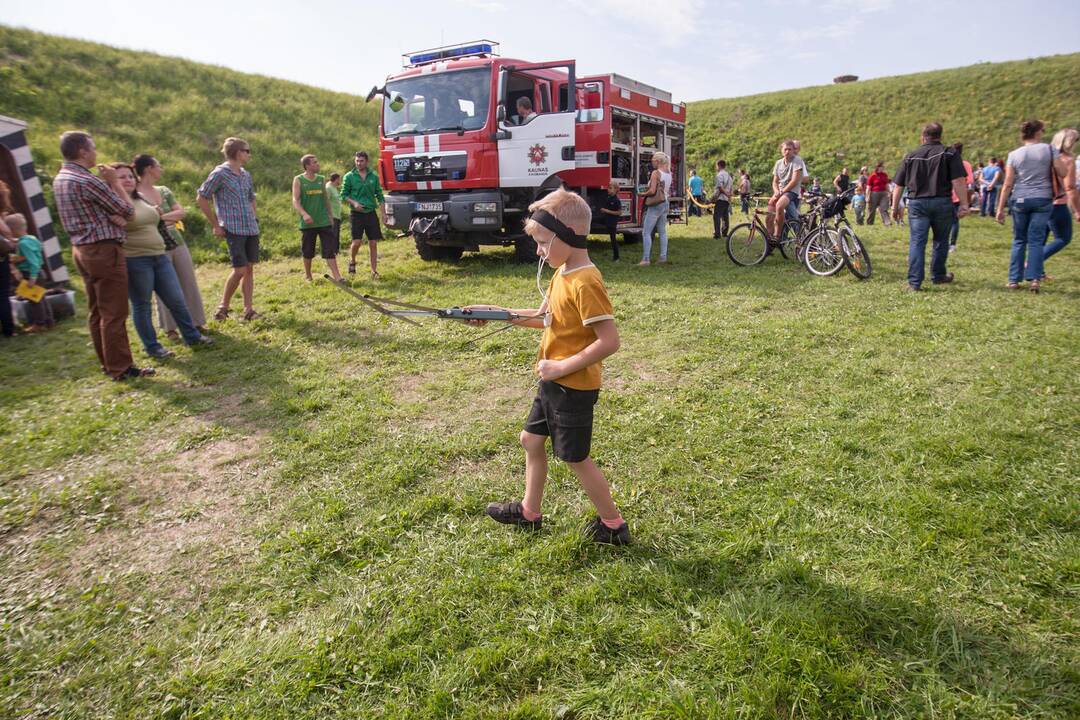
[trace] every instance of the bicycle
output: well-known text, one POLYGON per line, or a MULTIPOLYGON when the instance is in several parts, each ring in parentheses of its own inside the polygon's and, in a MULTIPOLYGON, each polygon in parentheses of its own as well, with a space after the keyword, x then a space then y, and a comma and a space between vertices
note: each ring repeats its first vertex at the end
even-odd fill
POLYGON ((726 250, 729 257, 736 265, 747 267, 760 264, 772 250, 779 249, 784 258, 797 261, 801 260, 800 247, 802 240, 805 236, 803 224, 799 219, 790 218, 785 221, 778 237, 773 237, 768 231, 763 218, 771 211, 761 211, 759 207, 763 195, 755 195, 751 198, 755 205, 749 222, 737 225, 729 231, 726 241, 726 250))
POLYGON ((846 266, 850 272, 860 280, 868 279, 873 271, 869 253, 847 220, 844 211, 854 193, 854 189, 850 189, 838 195, 830 196, 821 202, 816 209, 820 214, 822 221, 819 232, 812 238, 808 238, 804 258, 804 263, 809 271, 815 275, 824 276, 835 274, 842 266, 846 266))

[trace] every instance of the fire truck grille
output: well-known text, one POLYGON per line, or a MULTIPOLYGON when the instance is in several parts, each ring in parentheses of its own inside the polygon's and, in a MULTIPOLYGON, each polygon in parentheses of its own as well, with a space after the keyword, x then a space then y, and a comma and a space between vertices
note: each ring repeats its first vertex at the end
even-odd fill
POLYGON ((416 156, 404 158, 396 158, 394 162, 395 176, 398 182, 457 180, 465 179, 466 175, 467 155, 459 155, 429 156, 416 156))

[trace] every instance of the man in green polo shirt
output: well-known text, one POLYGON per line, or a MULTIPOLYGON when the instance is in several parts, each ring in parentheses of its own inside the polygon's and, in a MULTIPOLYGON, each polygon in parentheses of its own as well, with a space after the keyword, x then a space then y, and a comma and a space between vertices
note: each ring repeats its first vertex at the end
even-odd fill
POLYGON ((324 177, 319 173, 320 165, 315 155, 307 154, 300 159, 304 172, 294 177, 292 185, 292 205, 300 214, 301 248, 306 279, 312 281, 312 259, 314 258, 315 238, 319 236, 321 256, 326 262, 334 279, 339 282, 341 278, 336 261, 338 250, 338 239, 333 235, 332 212, 329 197, 326 190, 324 177))
POLYGON ((369 242, 369 255, 371 271, 373 279, 378 279, 377 264, 377 241, 382 239, 383 208, 384 196, 376 173, 368 169, 368 154, 359 150, 355 155, 355 169, 345 174, 341 193, 342 199, 351 207, 351 257, 349 267, 349 274, 355 273, 356 257, 365 234, 369 242))

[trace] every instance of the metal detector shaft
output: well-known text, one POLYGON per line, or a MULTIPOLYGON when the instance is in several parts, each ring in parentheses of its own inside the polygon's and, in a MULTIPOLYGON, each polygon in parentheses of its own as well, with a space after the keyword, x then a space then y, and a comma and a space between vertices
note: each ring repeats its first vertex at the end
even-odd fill
POLYGON ((445 308, 430 308, 409 303, 366 295, 363 296, 368 300, 383 305, 388 305, 406 308, 402 310, 391 310, 392 313, 406 315, 425 315, 437 317, 441 319, 498 321, 511 322, 522 317, 506 310, 472 309, 464 309, 459 307, 445 308))
POLYGON ((342 282, 335 281, 328 273, 323 276, 337 287, 359 300, 378 312, 389 317, 395 318, 416 326, 421 327, 419 323, 404 317, 402 317, 382 307, 365 296, 358 293, 346 285, 342 282))

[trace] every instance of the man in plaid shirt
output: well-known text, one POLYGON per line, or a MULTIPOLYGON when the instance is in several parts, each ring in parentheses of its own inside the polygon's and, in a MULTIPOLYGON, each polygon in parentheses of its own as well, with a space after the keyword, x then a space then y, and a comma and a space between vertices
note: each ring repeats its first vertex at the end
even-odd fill
POLYGON ((218 321, 227 319, 231 299, 237 288, 241 287, 244 306, 243 320, 253 320, 259 316, 253 308, 253 267, 259 257, 259 228, 256 215, 256 204, 251 175, 242 167, 250 160, 251 150, 247 142, 239 138, 231 137, 225 140, 222 150, 226 160, 212 171, 198 190, 197 202, 209 221, 215 235, 226 239, 233 271, 226 282, 223 297, 215 315, 218 321))
POLYGON ((65 161, 53 181, 53 188, 60 220, 70 237, 74 261, 84 280, 89 308, 88 323, 92 341, 103 371, 117 380, 154 374, 153 368, 138 368, 134 365, 127 334, 128 300, 127 266, 122 247, 126 221, 134 213, 114 169, 98 164, 100 178, 90 172, 97 162, 96 145, 88 133, 72 131, 61 135, 60 149, 65 161))

